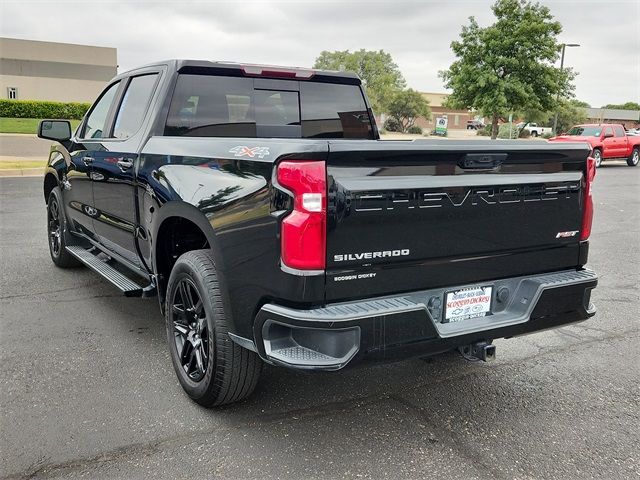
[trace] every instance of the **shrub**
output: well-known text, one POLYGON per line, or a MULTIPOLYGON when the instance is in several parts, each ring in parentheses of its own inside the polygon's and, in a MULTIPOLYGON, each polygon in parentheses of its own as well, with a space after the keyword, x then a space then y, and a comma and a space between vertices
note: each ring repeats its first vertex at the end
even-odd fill
POLYGON ((390 132, 401 132, 402 130, 400 123, 395 119, 395 118, 391 117, 384 122, 384 129, 390 132))
POLYGON ((89 108, 90 103, 37 101, 27 100, 16 100, 0 99, 0 117, 17 118, 32 118, 41 119, 45 118, 60 119, 81 119, 89 108))
POLYGON ((552 138, 554 135, 550 133, 544 133, 542 136, 542 138, 547 139, 552 138))
POLYGON ((409 127, 408 132, 410 134, 422 134, 423 132, 422 128, 417 125, 412 125, 414 126, 409 127))
POLYGON ((519 133, 519 138, 524 138, 522 139, 530 138, 531 134, 529 131, 530 130, 522 129, 519 133))
POLYGON ((481 136, 490 136, 491 134, 491 125, 488 125, 482 128, 478 129, 476 135, 481 136))
POLYGON ((517 139, 519 134, 519 130, 517 126, 512 124, 511 126, 507 123, 500 125, 497 137, 501 139, 517 139))

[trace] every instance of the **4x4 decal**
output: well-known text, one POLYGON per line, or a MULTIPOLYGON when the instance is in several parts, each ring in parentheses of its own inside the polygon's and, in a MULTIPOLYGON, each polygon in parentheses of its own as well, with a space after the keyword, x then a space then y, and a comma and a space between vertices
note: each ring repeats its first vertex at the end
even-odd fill
POLYGON ((230 149, 229 152, 234 154, 234 156, 239 157, 246 156, 252 158, 263 158, 266 156, 270 155, 269 147, 260 147, 262 146, 254 147, 241 146, 237 146, 230 149))

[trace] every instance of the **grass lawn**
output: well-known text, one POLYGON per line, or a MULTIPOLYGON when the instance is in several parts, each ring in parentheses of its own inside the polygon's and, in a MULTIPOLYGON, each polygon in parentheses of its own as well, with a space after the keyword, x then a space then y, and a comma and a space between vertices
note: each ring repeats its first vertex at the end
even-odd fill
MULTIPOLYGON (((24 118, 14 118, 0 117, 0 133, 19 133, 36 134, 40 119, 24 118)), ((72 129, 74 131, 80 122, 79 120, 70 120, 72 129)))

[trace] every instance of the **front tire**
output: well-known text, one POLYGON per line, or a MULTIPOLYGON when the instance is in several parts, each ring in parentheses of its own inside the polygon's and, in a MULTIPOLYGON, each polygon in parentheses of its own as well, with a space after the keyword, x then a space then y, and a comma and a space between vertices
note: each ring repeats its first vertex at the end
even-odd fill
POLYGON ((197 250, 188 252, 179 257, 171 272, 167 288, 165 313, 167 337, 173 365, 183 389, 194 401, 207 408, 240 401, 250 395, 256 386, 262 366, 262 361, 256 354, 235 344, 229 337, 229 325, 222 301, 216 270, 209 250, 197 250))
POLYGON ((602 154, 601 150, 597 149, 594 149, 593 153, 593 157, 595 161, 595 165, 597 169, 598 168, 601 166, 602 162, 602 154))
POLYGON ((640 161, 640 149, 639 147, 635 147, 632 151, 632 152, 630 156, 627 160, 628 167, 629 166, 637 166, 640 161))
POLYGON ((68 234, 61 193, 60 188, 56 186, 50 193, 47 202, 47 232, 50 256, 54 264, 61 268, 68 268, 77 267, 82 264, 66 250, 68 234))

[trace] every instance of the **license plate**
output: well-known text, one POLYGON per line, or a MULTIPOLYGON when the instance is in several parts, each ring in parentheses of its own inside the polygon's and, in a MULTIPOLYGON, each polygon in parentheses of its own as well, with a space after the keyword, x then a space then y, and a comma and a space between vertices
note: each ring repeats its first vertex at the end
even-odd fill
POLYGON ((492 286, 478 286, 447 292, 445 298, 445 316, 444 323, 464 321, 469 319, 491 315, 491 310, 492 286))

